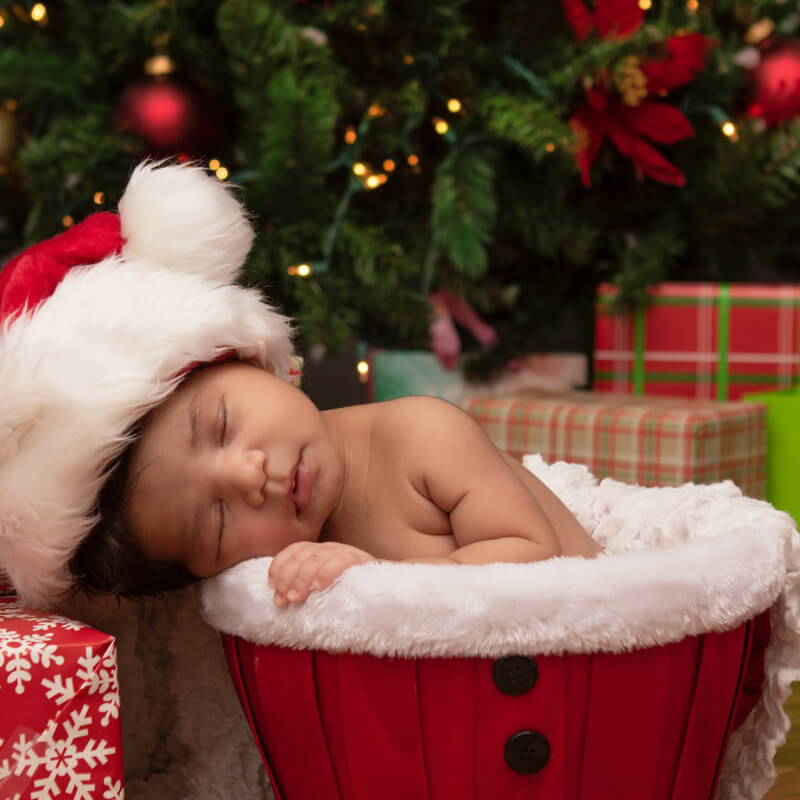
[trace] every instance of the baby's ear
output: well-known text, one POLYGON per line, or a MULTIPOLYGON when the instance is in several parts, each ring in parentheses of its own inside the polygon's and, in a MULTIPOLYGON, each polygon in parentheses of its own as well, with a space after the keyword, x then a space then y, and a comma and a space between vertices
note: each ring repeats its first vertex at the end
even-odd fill
POLYGON ((254 232, 244 209, 228 187, 198 166, 146 162, 136 167, 119 204, 122 237, 127 241, 122 251, 125 260, 152 262, 176 271, 199 274, 221 283, 233 282, 244 263, 253 241, 254 232))

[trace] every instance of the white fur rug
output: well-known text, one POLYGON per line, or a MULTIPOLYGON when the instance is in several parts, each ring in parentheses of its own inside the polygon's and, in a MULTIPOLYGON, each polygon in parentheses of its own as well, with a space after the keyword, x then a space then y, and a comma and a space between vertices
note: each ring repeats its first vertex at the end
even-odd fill
POLYGON ((718 794, 719 800, 757 800, 775 780, 773 758, 790 725, 782 707, 800 673, 800 539, 791 518, 765 502, 743 497, 733 483, 659 488, 634 487, 608 479, 598 483, 583 466, 560 463, 548 466, 537 456, 526 456, 524 464, 559 496, 606 551, 596 559, 560 558, 537 563, 464 566, 381 563, 350 568, 330 589, 313 595, 301 606, 277 609, 266 580, 270 558, 247 561, 203 583, 198 593, 204 616, 213 627, 255 642, 335 652, 363 652, 381 656, 418 657, 617 652, 666 644, 699 633, 728 630, 771 607, 772 637, 765 658, 766 675, 761 701, 731 739, 718 794))

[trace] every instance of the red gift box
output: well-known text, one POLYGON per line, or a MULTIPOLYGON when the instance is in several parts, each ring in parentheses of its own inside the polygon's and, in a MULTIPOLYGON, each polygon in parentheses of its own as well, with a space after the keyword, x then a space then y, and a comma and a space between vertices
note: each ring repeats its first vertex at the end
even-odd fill
POLYGON ((594 388, 601 391, 687 396, 701 399, 736 400, 746 393, 792 387, 798 380, 798 361, 800 285, 788 284, 664 283, 648 289, 648 305, 617 315, 614 304, 618 289, 610 284, 601 284, 598 293, 595 333, 594 388))
POLYGON ((29 609, 14 601, 0 601, 0 690, 3 712, 0 716, 0 797, 18 800, 56 800, 63 797, 78 800, 123 800, 124 787, 116 642, 113 637, 63 616, 29 609))

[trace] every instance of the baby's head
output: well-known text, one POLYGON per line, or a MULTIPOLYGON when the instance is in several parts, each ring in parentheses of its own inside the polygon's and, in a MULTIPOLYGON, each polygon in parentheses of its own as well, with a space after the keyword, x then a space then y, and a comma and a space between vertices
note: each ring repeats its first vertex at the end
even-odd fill
POLYGON ((77 551, 70 567, 82 588, 134 597, 183 586, 198 578, 207 577, 249 558, 274 555, 285 546, 295 541, 316 541, 340 494, 343 470, 339 451, 317 407, 290 383, 253 366, 233 361, 196 370, 164 402, 145 417, 135 442, 125 453, 100 494, 99 522, 77 551))
POLYGON ((198 580, 182 563, 173 561, 157 561, 147 556, 125 516, 130 505, 130 469, 136 443, 134 439, 111 470, 110 476, 100 491, 97 507, 97 521, 86 538, 81 542, 70 560, 69 569, 76 590, 91 596, 97 593, 108 593, 118 597, 139 598, 186 586, 198 580))
MULTIPOLYGON (((285 386, 293 365, 290 323, 255 291, 236 284, 254 235, 245 211, 227 187, 199 167, 146 164, 136 167, 119 205, 119 215, 105 211, 20 254, 0 270, 0 460, 0 566, 9 576, 23 602, 35 606, 53 605, 69 594, 75 582, 127 594, 179 585, 211 571, 211 561, 198 561, 190 550, 164 549, 166 533, 177 534, 170 517, 159 517, 154 510, 187 513, 190 498, 182 493, 181 470, 188 469, 162 441, 169 433, 173 409, 210 375, 245 371, 285 386), (253 365, 197 368, 225 357, 253 365), (176 474, 157 477, 166 465, 176 474)), ((211 410, 198 419, 209 425, 211 410)), ((190 419, 177 428, 186 432, 190 419)))

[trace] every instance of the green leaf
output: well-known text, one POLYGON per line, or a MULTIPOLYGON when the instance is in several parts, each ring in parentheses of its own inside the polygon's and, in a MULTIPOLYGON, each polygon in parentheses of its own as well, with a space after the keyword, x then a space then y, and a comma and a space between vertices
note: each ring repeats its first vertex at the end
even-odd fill
POLYGON ((569 125, 563 121, 561 111, 542 100, 501 93, 494 93, 482 99, 481 112, 486 116, 488 128, 499 137, 520 147, 536 161, 549 156, 554 145, 558 145, 561 151, 574 141, 574 134, 569 125))
POLYGON ((433 215, 432 219, 435 240, 438 247, 445 252, 457 270, 472 277, 482 275, 488 268, 487 248, 496 214, 496 206, 493 187, 494 169, 488 157, 476 148, 470 148, 455 151, 445 158, 437 170, 433 192, 433 215))

